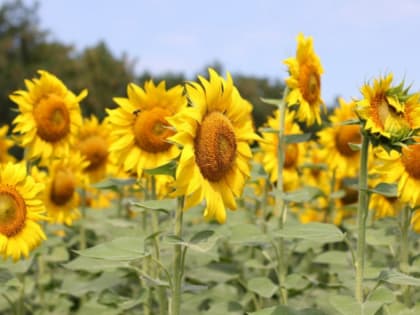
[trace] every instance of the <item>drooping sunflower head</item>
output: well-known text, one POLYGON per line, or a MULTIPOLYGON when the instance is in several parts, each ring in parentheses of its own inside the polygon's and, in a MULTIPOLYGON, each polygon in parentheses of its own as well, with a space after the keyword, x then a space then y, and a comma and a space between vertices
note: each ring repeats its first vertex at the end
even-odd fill
MULTIPOLYGON (((304 155, 304 151, 301 143, 291 143, 286 145, 284 165, 284 188, 286 192, 297 188, 299 184, 298 168, 302 161, 304 155)), ((278 175, 278 134, 273 132, 263 132, 262 135, 263 141, 260 141, 260 146, 263 153, 263 161, 262 159, 263 166, 269 175, 271 182, 276 182, 278 175)), ((292 112, 287 112, 285 120, 285 135, 297 134, 301 134, 302 132, 299 126, 294 120, 295 114, 292 112)), ((274 116, 270 116, 266 125, 274 131, 279 129, 279 112, 278 110, 274 112, 274 116)))
POLYGON ((160 82, 157 86, 151 81, 147 81, 144 86, 144 89, 132 83, 128 86, 127 90, 128 98, 113 98, 119 107, 113 110, 107 110, 109 116, 108 118, 112 129, 111 136, 112 143, 110 148, 111 156, 121 163, 125 171, 136 172, 140 178, 144 169, 153 169, 168 163, 179 154, 179 150, 176 145, 172 144, 166 140, 175 133, 174 132, 167 119, 186 107, 187 103, 183 87, 177 86, 167 90, 165 81, 160 82))
POLYGON ((88 161, 84 160, 79 152, 73 152, 70 157, 63 158, 52 162, 48 170, 48 175, 43 178, 45 178, 46 188, 43 198, 46 207, 50 222, 54 223, 70 225, 81 216, 78 208, 79 200, 79 196, 77 192, 77 188, 82 186, 85 181, 82 171, 89 165, 88 161))
POLYGON ((420 104, 418 94, 408 95, 408 88, 405 88, 403 82, 396 86, 392 86, 393 74, 388 74, 387 76, 378 78, 373 81, 373 85, 366 84, 360 89, 364 99, 357 102, 356 112, 362 121, 363 128, 367 133, 373 137, 374 143, 379 142, 390 142, 391 147, 396 142, 403 142, 410 138, 414 131, 420 127, 420 119, 418 116, 420 104))
POLYGON ((57 77, 45 71, 39 71, 40 78, 36 78, 30 81, 26 79, 25 83, 27 90, 19 90, 10 95, 10 99, 18 105, 20 114, 14 120, 15 127, 13 131, 20 134, 20 145, 28 149, 27 158, 36 158, 41 157, 44 161, 52 156, 59 157, 67 155, 70 147, 74 142, 76 133, 82 122, 79 105, 79 103, 87 94, 86 89, 78 96, 74 95, 57 77))
POLYGON ((6 260, 9 256, 16 262, 21 256, 28 257, 30 251, 31 251, 47 238, 37 221, 47 220, 43 214, 45 210, 44 205, 40 199, 40 195, 44 189, 44 185, 37 182, 30 176, 26 175, 26 166, 24 163, 16 164, 9 163, 0 165, 0 254, 6 260))
POLYGON ((0 128, 0 164, 5 163, 9 161, 13 161, 15 160, 13 156, 8 153, 9 149, 14 145, 14 142, 10 139, 8 139, 7 134, 9 129, 8 125, 5 125, 0 128))
POLYGON ((288 67, 290 77, 285 80, 286 84, 290 91, 285 101, 291 106, 298 104, 297 117, 299 121, 304 122, 308 125, 313 125, 315 122, 321 124, 320 106, 325 104, 321 97, 321 77, 323 70, 320 60, 313 48, 313 41, 312 37, 305 38, 302 33, 297 36, 298 44, 295 57, 285 59, 284 62, 288 67))
POLYGON ((231 76, 227 74, 227 79, 220 77, 213 69, 209 69, 210 76, 209 80, 199 76, 200 83, 190 81, 186 88, 191 107, 187 107, 177 115, 169 120, 178 132, 169 139, 183 147, 176 173, 176 194, 185 196, 185 210, 205 199, 207 204, 204 216, 208 219, 216 218, 221 224, 226 221, 225 207, 234 210, 236 206, 235 198, 240 196, 246 179, 250 173, 249 159, 253 157, 248 142, 258 138, 254 132, 251 114, 252 107, 249 102, 243 99, 234 85, 231 76))
POLYGON ((88 165, 84 168, 83 172, 87 174, 91 182, 96 182, 104 178, 108 174, 114 171, 115 167, 109 155, 110 138, 110 130, 109 125, 105 120, 100 124, 95 116, 91 116, 89 119, 85 118, 82 126, 79 130, 76 147, 81 153, 84 158, 88 161, 88 165))
POLYGON ((353 177, 357 175, 359 164, 359 151, 352 149, 349 144, 360 144, 362 135, 361 136, 360 124, 353 124, 347 125, 343 122, 358 118, 354 112, 355 106, 354 102, 347 103, 342 99, 340 97, 339 102, 340 106, 336 108, 330 118, 332 125, 324 129, 318 133, 319 137, 319 142, 323 147, 323 154, 325 155, 325 159, 331 169, 336 171, 336 176, 340 178, 347 177, 353 177))

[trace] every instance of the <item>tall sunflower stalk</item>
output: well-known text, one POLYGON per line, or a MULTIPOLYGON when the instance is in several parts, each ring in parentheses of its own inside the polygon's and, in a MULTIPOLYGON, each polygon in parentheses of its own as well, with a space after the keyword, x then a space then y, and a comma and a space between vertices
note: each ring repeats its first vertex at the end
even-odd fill
MULTIPOLYGON (((408 235, 410 226, 411 216, 411 211, 412 211, 411 207, 407 205, 404 208, 402 212, 401 219, 400 230, 401 228, 400 253, 400 271, 404 273, 408 274, 409 270, 409 242, 408 235)), ((403 289, 403 298, 404 302, 407 307, 411 307, 411 295, 409 286, 405 286, 403 289)))
MULTIPOLYGON (((174 244, 174 256, 173 275, 173 279, 172 298, 170 306, 170 315, 180 315, 181 300, 181 296, 183 272, 183 259, 182 255, 183 247, 181 244, 174 244)), ((184 197, 178 197, 177 202, 178 200, 177 208, 175 213, 174 224, 174 235, 178 238, 176 239, 181 239, 182 235, 183 211, 184 197)))

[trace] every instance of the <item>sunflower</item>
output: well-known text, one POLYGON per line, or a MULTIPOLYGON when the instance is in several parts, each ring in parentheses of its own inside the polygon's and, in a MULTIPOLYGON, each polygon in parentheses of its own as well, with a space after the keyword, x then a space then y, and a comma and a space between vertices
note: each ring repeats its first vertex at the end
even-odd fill
POLYGON ((304 122, 308 125, 313 125, 314 122, 321 123, 320 110, 320 106, 325 104, 321 98, 321 76, 323 69, 319 58, 314 51, 313 46, 313 41, 312 37, 304 38, 303 33, 297 36, 298 47, 297 45, 296 57, 292 57, 284 60, 284 62, 288 67, 290 77, 285 81, 290 91, 286 98, 286 102, 291 106, 298 104, 297 119, 302 122, 304 122))
POLYGON ((375 193, 371 195, 369 203, 369 209, 374 212, 374 219, 378 219, 386 217, 395 217, 397 214, 401 207, 401 202, 395 197, 386 197, 386 196, 375 193))
POLYGON ((78 153, 71 153, 71 157, 67 157, 57 160, 53 160, 49 168, 47 176, 44 176, 46 187, 43 199, 46 207, 50 222, 54 223, 65 224, 69 226, 72 225, 73 221, 80 218, 80 213, 78 209, 79 201, 79 196, 76 190, 79 187, 83 185, 84 179, 82 171, 89 163, 78 153))
POLYGON ((249 160, 253 157, 248 142, 258 138, 253 129, 251 114, 252 108, 251 104, 242 98, 234 85, 229 73, 226 80, 218 75, 213 69, 209 69, 209 80, 199 76, 200 83, 192 82, 188 83, 186 87, 188 96, 192 106, 185 109, 169 121, 177 129, 177 134, 169 138, 183 147, 176 173, 176 195, 185 195, 185 210, 205 199, 208 204, 203 215, 208 219, 216 218, 218 222, 223 223, 226 219, 225 207, 233 210, 237 208, 235 198, 241 195, 245 182, 250 173, 249 160))
MULTIPOLYGON (((298 168, 300 165, 304 156, 304 151, 301 143, 292 143, 286 145, 285 159, 283 171, 284 185, 284 191, 290 191, 298 188, 299 184, 299 179, 298 168)), ((278 134, 271 132, 263 132, 262 137, 264 141, 260 141, 260 146, 263 153, 262 163, 264 168, 269 175, 270 181, 273 183, 277 181, 278 171, 278 134)), ((287 112, 285 120, 285 135, 296 134, 301 134, 302 132, 298 124, 294 120, 294 112, 287 112)), ((266 125, 276 131, 279 127, 279 111, 275 110, 274 116, 269 117, 266 125)))
POLYGON ((416 94, 408 95, 408 89, 404 89, 403 82, 397 86, 392 86, 393 74, 388 75, 374 80, 373 85, 366 84, 361 88, 361 92, 364 98, 357 102, 357 112, 363 123, 363 128, 371 134, 384 137, 394 142, 403 140, 411 134, 414 129, 418 129, 420 126, 419 105, 420 95, 416 94))
POLYGON ((15 127, 13 131, 20 134, 20 145, 28 149, 26 158, 36 158, 40 157, 45 161, 52 156, 66 156, 69 152, 70 145, 74 143, 76 133, 82 122, 79 105, 79 102, 88 95, 86 89, 78 96, 74 95, 57 77, 45 71, 39 70, 40 78, 36 78, 31 81, 25 80, 27 91, 19 90, 10 95, 10 99, 18 105, 20 113, 14 120, 15 127))
POLYGON ((90 163, 82 170, 87 175, 92 183, 100 181, 109 173, 115 171, 114 164, 111 160, 109 153, 110 140, 109 139, 110 130, 109 125, 106 121, 99 123, 97 118, 94 115, 89 118, 85 118, 83 121, 83 125, 79 130, 76 147, 81 153, 84 158, 90 163))
POLYGON ((10 256, 14 261, 19 260, 22 255, 28 257, 30 251, 31 251, 47 238, 38 222, 47 219, 43 214, 45 207, 39 197, 44 188, 44 185, 35 181, 33 177, 27 175, 25 163, 13 164, 9 162, 0 166, 0 254, 5 259, 10 256))
POLYGON ((359 168, 359 162, 360 152, 352 149, 348 143, 361 144, 361 136, 360 125, 343 125, 342 123, 345 121, 357 118, 357 117, 354 111, 355 106, 354 102, 347 103, 340 97, 339 102, 340 106, 335 109, 333 115, 330 116, 332 126, 326 128, 319 132, 319 143, 324 147, 325 160, 331 169, 336 171, 336 176, 340 178, 345 177, 352 177, 356 176, 359 168))
POLYGON ((401 153, 395 150, 389 151, 391 152, 382 151, 377 154, 378 160, 381 164, 376 167, 375 171, 383 176, 383 181, 389 183, 398 183, 398 196, 402 202, 406 202, 410 204, 410 206, 414 208, 415 206, 420 204, 420 142, 402 148, 401 153))
POLYGON ((107 111, 112 130, 111 135, 113 142, 110 148, 111 154, 117 161, 121 161, 123 167, 125 171, 135 172, 140 179, 144 169, 153 169, 168 163, 179 155, 179 150, 177 146, 168 142, 166 139, 174 134, 173 128, 170 126, 167 119, 175 114, 185 107, 187 103, 184 94, 183 86, 176 86, 166 91, 166 81, 160 82, 157 86, 151 81, 146 81, 144 89, 134 84, 129 84, 127 90, 128 98, 114 98, 114 101, 120 106, 116 109, 107 111))
POLYGON ((9 129, 8 125, 5 125, 0 128, 0 164, 5 163, 10 161, 12 162, 14 161, 14 157, 8 153, 8 150, 14 145, 13 141, 7 138, 7 134, 9 129))

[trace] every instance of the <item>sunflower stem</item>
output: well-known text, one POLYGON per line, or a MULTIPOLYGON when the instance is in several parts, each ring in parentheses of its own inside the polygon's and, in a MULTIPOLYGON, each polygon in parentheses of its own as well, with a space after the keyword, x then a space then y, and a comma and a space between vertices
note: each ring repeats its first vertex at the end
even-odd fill
POLYGON ((17 315, 24 315, 25 313, 24 305, 25 295, 25 274, 22 274, 18 275, 18 277, 19 281, 20 279, 21 285, 19 292, 19 299, 17 307, 17 315))
POLYGON ((37 259, 38 270, 37 271, 37 284, 39 292, 39 301, 41 308, 41 314, 45 314, 46 313, 45 300, 44 287, 42 283, 42 276, 44 275, 45 271, 45 263, 42 251, 38 256, 37 259))
MULTIPOLYGON (((173 282, 173 288, 171 306, 171 315, 180 315, 181 299, 182 278, 183 272, 182 256, 183 246, 179 243, 174 245, 174 259, 173 282)), ((174 235, 179 239, 183 238, 182 237, 183 209, 184 197, 178 197, 178 203, 177 208, 175 214, 174 235)))
MULTIPOLYGON (((162 286, 158 286, 157 289, 158 298, 160 313, 161 315, 165 315, 168 309, 166 293, 166 289, 162 286)), ((152 211, 151 216, 152 229, 152 233, 154 234, 159 232, 159 213, 156 211, 152 211)), ((153 239, 153 243, 155 251, 155 259, 160 262, 160 244, 159 235, 155 235, 153 239)), ((151 176, 151 199, 153 200, 157 199, 156 192, 156 180, 154 176, 151 176)), ((160 277, 160 273, 157 267, 155 271, 155 276, 160 277)))
MULTIPOLYGON (((408 236, 410 224, 410 220, 411 208, 407 205, 402 212, 401 220, 401 224, 400 261, 400 271, 406 274, 410 273, 409 272, 409 241, 408 236)), ((411 307, 411 295, 409 286, 403 286, 403 297, 404 303, 407 307, 411 307)))
POLYGON ((364 303, 363 281, 364 275, 365 253, 366 226, 366 222, 368 211, 368 199, 369 199, 367 182, 368 174, 367 164, 368 160, 369 138, 363 134, 362 139, 360 158, 359 181, 359 195, 357 215, 357 228, 358 232, 357 241, 357 246, 355 267, 356 271, 355 292, 356 301, 360 304, 364 303))
POLYGON ((84 221, 86 217, 86 191, 83 187, 81 190, 81 206, 80 204, 81 212, 81 217, 79 234, 79 238, 80 244, 79 243, 80 250, 83 250, 87 248, 86 235, 85 223, 84 221))
MULTIPOLYGON (((282 101, 278 104, 279 116, 278 146, 277 150, 278 158, 278 169, 275 199, 275 208, 280 210, 279 231, 284 229, 286 205, 283 199, 284 188, 283 179, 283 171, 285 160, 286 143, 285 138, 285 120, 287 107, 286 106, 286 97, 288 93, 288 88, 286 87, 283 93, 282 101)), ((285 284, 285 280, 287 272, 287 263, 285 259, 285 245, 284 238, 280 236, 278 247, 278 269, 279 291, 279 298, 281 304, 287 305, 288 293, 285 284)))

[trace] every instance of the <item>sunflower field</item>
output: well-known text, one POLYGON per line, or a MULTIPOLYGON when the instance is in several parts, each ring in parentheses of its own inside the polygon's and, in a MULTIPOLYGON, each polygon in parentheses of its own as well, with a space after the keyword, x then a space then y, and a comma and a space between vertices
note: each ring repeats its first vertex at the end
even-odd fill
POLYGON ((142 86, 130 82, 124 95, 114 95, 115 108, 107 108, 104 120, 95 116, 83 117, 81 109, 89 94, 88 89, 73 92, 53 73, 42 69, 23 82, 25 87, 10 94, 16 113, 14 120, 0 128, 0 314, 49 314, 242 315, 420 315, 420 144, 420 96, 403 82, 394 82, 392 73, 376 77, 362 85, 358 99, 339 99, 336 107, 328 111, 321 94, 322 63, 314 49, 313 38, 298 34, 295 55, 283 61, 288 76, 277 98, 261 99, 274 110, 262 127, 256 128, 251 115, 256 106, 242 96, 229 72, 224 75, 211 68, 194 80, 167 89, 166 81, 147 80, 142 86), (13 147, 23 148, 23 157, 18 159, 8 151, 13 147))

